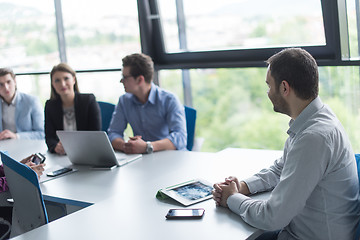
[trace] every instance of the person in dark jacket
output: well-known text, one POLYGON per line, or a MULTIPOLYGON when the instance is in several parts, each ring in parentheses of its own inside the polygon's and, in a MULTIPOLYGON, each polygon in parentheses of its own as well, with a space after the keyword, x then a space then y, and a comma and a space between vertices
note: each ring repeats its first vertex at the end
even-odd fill
POLYGON ((95 131, 101 130, 101 120, 100 109, 95 97, 93 94, 81 94, 78 87, 76 73, 70 66, 65 63, 61 63, 55 66, 54 66, 50 74, 51 80, 51 98, 46 102, 45 109, 45 137, 46 143, 50 152, 62 155, 66 154, 63 147, 56 134, 56 130, 77 131, 82 130, 95 131))

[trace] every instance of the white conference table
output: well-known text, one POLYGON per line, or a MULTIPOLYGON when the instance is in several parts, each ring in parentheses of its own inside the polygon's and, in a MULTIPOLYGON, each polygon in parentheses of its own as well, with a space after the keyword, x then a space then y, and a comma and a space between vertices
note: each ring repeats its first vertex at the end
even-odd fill
MULTIPOLYGON (((225 239, 252 239, 260 233, 257 229, 247 224, 237 215, 225 208, 215 206, 213 200, 203 201, 187 208, 205 208, 205 216, 199 220, 166 220, 165 215, 170 208, 185 208, 173 200, 159 200, 155 198, 156 192, 161 188, 166 187, 193 179, 202 178, 212 183, 222 181, 226 176, 235 175, 240 178, 245 178, 269 165, 283 153, 278 151, 239 149, 230 148, 216 153, 173 151, 165 151, 143 156, 142 158, 122 167, 111 170, 91 170, 86 167, 79 167, 79 171, 40 184, 43 195, 59 199, 68 199, 94 204, 19 236, 13 239, 52 239, 112 239, 116 238, 131 239, 225 239)), ((0 150, 7 150, 11 156, 18 160, 36 152, 46 153, 47 159, 46 171, 57 166, 68 166, 70 162, 66 156, 59 156, 47 153, 44 141, 24 140, 6 140, 0 142, 0 150)), ((259 198, 266 198, 268 194, 253 196, 259 198)))

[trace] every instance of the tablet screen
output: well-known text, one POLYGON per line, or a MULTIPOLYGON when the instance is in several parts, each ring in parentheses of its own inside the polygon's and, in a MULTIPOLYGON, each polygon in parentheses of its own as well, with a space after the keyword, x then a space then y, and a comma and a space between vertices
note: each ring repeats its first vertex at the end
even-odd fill
POLYGON ((171 189, 173 191, 184 198, 191 201, 200 199, 205 198, 211 195, 212 187, 204 184, 198 181, 193 183, 192 183, 175 188, 171 189))

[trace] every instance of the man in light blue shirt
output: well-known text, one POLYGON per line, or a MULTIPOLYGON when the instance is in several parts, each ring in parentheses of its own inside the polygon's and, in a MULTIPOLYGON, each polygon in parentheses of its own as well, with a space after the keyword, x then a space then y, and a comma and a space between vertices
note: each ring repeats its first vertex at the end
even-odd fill
POLYGON ((44 111, 39 101, 36 97, 16 91, 16 77, 12 70, 8 68, 0 68, 0 98, 1 96, 0 105, 0 140, 9 139, 15 139, 19 138, 26 139, 44 139, 44 111))
POLYGON ((126 93, 120 97, 112 118, 108 131, 110 140, 114 149, 122 151, 126 153, 151 153, 155 151, 170 150, 181 150, 185 149, 187 141, 186 124, 184 108, 176 96, 152 83, 154 69, 153 62, 150 57, 144 54, 133 54, 123 58, 123 77, 121 80, 124 86, 126 93), (128 123, 131 125, 134 135, 126 143, 123 135, 128 123))
POLYGON ((303 49, 291 48, 277 53, 268 60, 269 65, 266 80, 268 87, 268 96, 274 107, 274 111, 282 113, 291 117, 289 130, 287 132, 289 136, 285 144, 283 156, 275 161, 271 167, 263 170, 246 180, 240 181, 235 177, 229 177, 222 183, 214 184, 213 198, 219 206, 228 207, 245 221, 254 227, 268 231, 258 239, 340 239, 347 240, 354 239, 355 233, 359 220, 359 186, 356 163, 350 142, 341 124, 329 107, 324 104, 318 96, 318 71, 316 62, 310 54, 303 49), (268 200, 254 200, 248 195, 273 190, 268 200))

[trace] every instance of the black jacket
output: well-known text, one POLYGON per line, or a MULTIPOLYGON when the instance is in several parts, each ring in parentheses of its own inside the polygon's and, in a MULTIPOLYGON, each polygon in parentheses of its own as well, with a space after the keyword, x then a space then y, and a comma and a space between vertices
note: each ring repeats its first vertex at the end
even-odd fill
MULTIPOLYGON (((84 94, 76 93, 74 103, 76 123, 77 130, 90 131, 92 130, 97 131, 101 130, 101 118, 100 109, 98 104, 93 94, 84 94)), ((45 138, 47 146, 49 151, 53 153, 56 146, 59 141, 59 139, 56 134, 56 130, 63 130, 63 113, 62 102, 60 98, 59 99, 47 100, 45 107, 45 138)))

